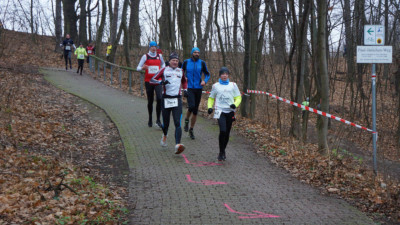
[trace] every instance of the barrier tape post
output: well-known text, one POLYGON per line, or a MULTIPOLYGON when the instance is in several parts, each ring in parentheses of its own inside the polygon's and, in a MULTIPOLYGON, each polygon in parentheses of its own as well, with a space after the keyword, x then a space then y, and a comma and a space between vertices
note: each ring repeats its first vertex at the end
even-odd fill
MULTIPOLYGON (((376 64, 372 64, 372 110, 373 130, 376 131, 376 64)), ((372 134, 373 142, 373 161, 374 173, 377 174, 377 137, 376 132, 372 134)))
POLYGON ((377 132, 368 128, 362 126, 335 116, 325 112, 306 106, 303 105, 280 97, 267 92, 252 90, 247 90, 247 93, 260 94, 265 94, 271 97, 286 103, 306 110, 329 118, 334 119, 341 122, 354 127, 371 132, 377 139, 377 132))

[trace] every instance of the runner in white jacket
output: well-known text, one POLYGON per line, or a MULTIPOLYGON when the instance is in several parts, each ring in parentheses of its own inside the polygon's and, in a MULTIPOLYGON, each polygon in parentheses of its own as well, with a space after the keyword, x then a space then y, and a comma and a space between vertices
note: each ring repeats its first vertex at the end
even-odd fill
POLYGON ((226 157, 225 150, 227 146, 229 140, 229 136, 232 124, 235 120, 235 110, 240 104, 242 99, 238 86, 233 82, 229 82, 229 71, 226 67, 222 67, 219 72, 220 77, 219 82, 215 83, 212 87, 210 95, 208 99, 208 114, 211 114, 213 111, 213 106, 215 101, 215 107, 214 118, 218 120, 220 130, 219 137, 219 150, 218 161, 225 161, 226 157))
POLYGON ((182 116, 182 89, 187 89, 187 81, 182 69, 178 68, 179 58, 177 53, 173 52, 169 57, 169 66, 163 68, 156 73, 150 80, 150 84, 154 85, 163 84, 162 107, 163 125, 162 127, 163 131, 163 135, 160 144, 163 146, 167 146, 167 137, 170 118, 171 112, 174 121, 175 127, 175 140, 176 144, 175 149, 175 153, 179 154, 184 151, 185 148, 183 144, 180 143, 182 134, 181 122, 182 116))

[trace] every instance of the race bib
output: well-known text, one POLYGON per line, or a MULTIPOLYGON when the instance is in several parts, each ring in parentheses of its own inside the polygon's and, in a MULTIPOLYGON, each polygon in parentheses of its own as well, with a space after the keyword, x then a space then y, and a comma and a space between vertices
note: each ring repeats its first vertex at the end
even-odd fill
POLYGON ((155 74, 159 71, 159 67, 157 66, 148 66, 148 73, 151 74, 155 74))
POLYGON ((69 46, 65 46, 65 50, 70 50, 72 48, 69 46))
POLYGON ((176 98, 165 98, 164 101, 164 107, 166 108, 170 108, 177 107, 178 105, 178 99, 176 98))
POLYGON ((219 119, 221 115, 222 111, 220 110, 215 110, 214 115, 213 119, 214 118, 215 119, 219 119))
POLYGON ((83 54, 79 54, 78 57, 80 59, 84 59, 84 55, 83 54))
POLYGON ((92 52, 92 50, 88 50, 88 54, 91 54, 92 52))

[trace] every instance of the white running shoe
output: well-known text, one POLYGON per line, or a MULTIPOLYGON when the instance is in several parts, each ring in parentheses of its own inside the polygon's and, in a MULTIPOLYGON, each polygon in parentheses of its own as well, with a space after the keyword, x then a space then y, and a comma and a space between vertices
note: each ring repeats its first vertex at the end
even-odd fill
POLYGON ((179 154, 183 152, 185 150, 185 146, 182 144, 177 144, 175 147, 175 154, 179 154))
POLYGON ((162 135, 162 137, 160 143, 161 146, 166 147, 167 145, 167 136, 166 135, 162 135))

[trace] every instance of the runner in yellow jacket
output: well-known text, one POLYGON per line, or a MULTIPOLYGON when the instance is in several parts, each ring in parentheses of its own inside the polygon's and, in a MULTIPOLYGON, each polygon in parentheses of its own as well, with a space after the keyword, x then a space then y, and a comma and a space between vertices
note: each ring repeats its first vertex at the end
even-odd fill
POLYGON ((85 57, 87 57, 88 56, 85 48, 83 48, 82 42, 77 49, 76 49, 74 53, 77 57, 78 61, 78 68, 77 72, 78 74, 80 69, 80 75, 82 75, 82 73, 85 57))

